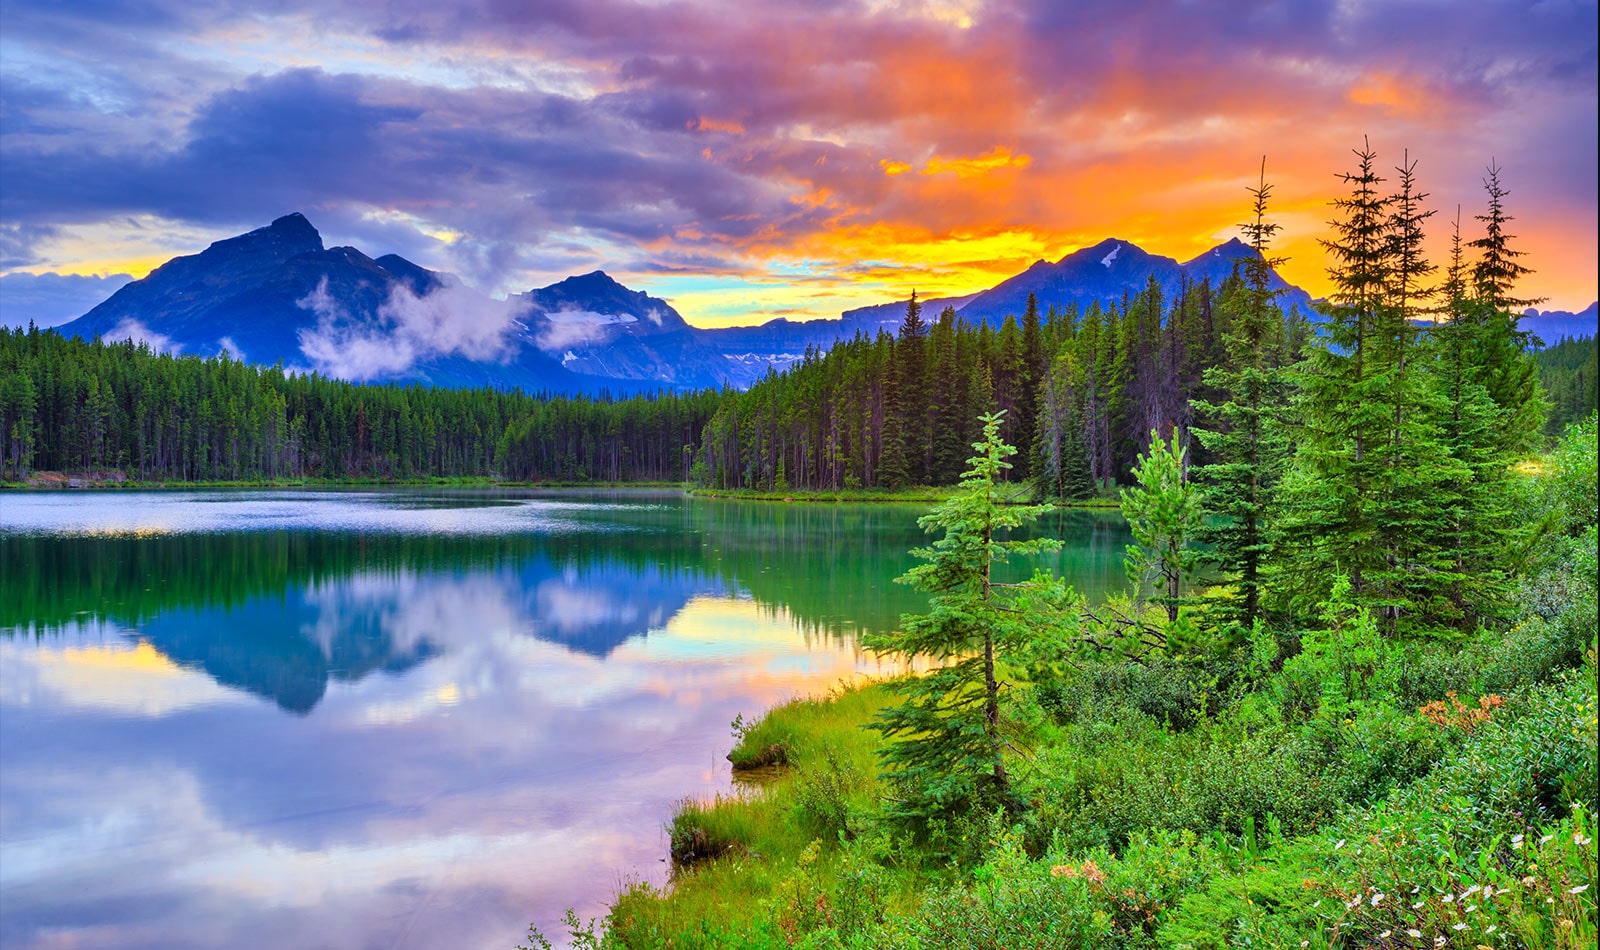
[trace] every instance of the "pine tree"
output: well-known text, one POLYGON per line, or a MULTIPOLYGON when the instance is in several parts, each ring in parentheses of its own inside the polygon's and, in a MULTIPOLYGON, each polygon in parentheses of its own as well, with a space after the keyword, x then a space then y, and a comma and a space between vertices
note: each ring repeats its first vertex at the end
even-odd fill
POLYGON ((1241 265, 1241 278, 1223 297, 1223 307, 1232 315, 1224 341, 1227 362, 1204 371, 1204 385, 1217 394, 1216 401, 1196 400, 1195 409, 1201 418, 1195 434, 1211 459, 1195 471, 1195 481, 1202 486, 1206 508, 1220 519, 1201 533, 1211 546, 1223 579, 1238 595, 1213 600, 1219 617, 1250 627, 1259 615, 1264 566, 1270 552, 1268 506, 1287 454, 1287 444, 1272 415, 1281 411, 1287 398, 1287 373, 1279 358, 1284 321, 1274 300, 1280 293, 1269 286, 1273 268, 1285 259, 1268 257, 1270 245, 1281 226, 1265 219, 1271 187, 1264 179, 1264 159, 1260 179, 1252 194, 1252 220, 1241 225, 1253 253, 1241 265))
MULTIPOLYGON (((1016 401, 1016 423, 1014 437, 1016 444, 1030 449, 1034 446, 1038 412, 1039 388, 1045 374, 1047 359, 1037 301, 1034 293, 1029 292, 1022 326, 1020 380, 1016 401)), ((1033 476, 1033 459, 1031 451, 1022 458, 1017 473, 1018 480, 1027 480, 1033 476)))
POLYGON ((1326 583, 1316 581, 1345 573, 1357 598, 1367 590, 1367 574, 1381 562, 1372 542, 1374 530, 1370 494, 1381 470, 1372 457, 1374 446, 1388 437, 1388 416, 1382 396, 1387 382, 1375 367, 1372 346, 1387 273, 1385 230, 1388 201, 1377 189, 1384 179, 1375 171, 1376 154, 1366 144, 1356 154, 1356 170, 1340 176, 1351 189, 1349 195, 1335 200, 1334 238, 1320 241, 1331 259, 1327 269, 1335 290, 1322 308, 1325 323, 1295 379, 1298 388, 1296 456, 1280 487, 1281 516, 1274 571, 1288 609, 1308 616, 1327 595, 1326 583))
POLYGON ((1002 505, 996 486, 1016 450, 1000 439, 1002 412, 982 416, 983 433, 958 492, 918 521, 926 531, 943 533, 932 545, 912 551, 923 562, 898 579, 930 595, 929 613, 902 616, 901 631, 868 637, 869 648, 935 664, 928 673, 895 681, 892 687, 902 701, 880 712, 873 727, 892 740, 881 755, 892 794, 888 807, 890 815, 919 824, 970 808, 1014 804, 1004 754, 1007 728, 1001 717, 1001 687, 996 667, 1037 633, 1037 618, 1025 616, 1015 608, 1021 598, 1050 595, 1056 583, 1040 579, 1016 585, 997 583, 993 571, 1010 557, 1058 549, 1060 542, 999 540, 996 533, 1023 526, 1048 510, 1048 506, 1002 505))
POLYGON ((1525 252, 1511 248, 1508 243, 1514 236, 1505 232, 1505 226, 1514 219, 1505 213, 1503 200, 1508 194, 1499 181, 1500 167, 1492 160, 1483 184, 1490 200, 1486 213, 1475 217, 1485 224, 1485 236, 1469 242, 1469 246, 1480 250, 1481 256, 1473 268, 1473 280, 1476 296, 1494 310, 1508 310, 1527 307, 1543 302, 1543 298, 1515 298, 1511 296, 1513 283, 1533 271, 1517 261, 1525 252))

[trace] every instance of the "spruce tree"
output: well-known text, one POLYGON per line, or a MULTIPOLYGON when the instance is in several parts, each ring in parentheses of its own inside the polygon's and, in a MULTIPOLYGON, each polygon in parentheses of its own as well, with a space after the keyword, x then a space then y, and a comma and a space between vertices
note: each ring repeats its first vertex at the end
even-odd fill
POLYGON ((1385 230, 1388 199, 1380 193, 1375 152, 1366 144, 1356 154, 1356 170, 1340 175, 1351 191, 1335 201, 1334 238, 1320 241, 1330 257, 1328 272, 1334 288, 1328 303, 1320 307, 1324 317, 1323 330, 1294 379, 1298 389, 1295 461, 1280 484, 1281 521, 1273 573, 1284 582, 1276 586, 1289 610, 1309 616, 1326 596, 1328 579, 1341 573, 1348 576, 1356 598, 1366 592, 1368 573, 1380 564, 1372 543, 1373 529, 1370 493, 1379 472, 1372 455, 1374 446, 1388 437, 1388 417, 1381 394, 1386 382, 1375 369, 1372 342, 1387 273, 1385 230))
MULTIPOLYGON (((1039 388, 1045 375, 1047 358, 1037 301, 1034 293, 1029 292, 1022 326, 1020 380, 1016 403, 1016 424, 1014 434, 1014 443, 1029 449, 1034 446, 1038 412, 1039 388)), ((1030 452, 1020 460, 1017 475, 1020 481, 1033 477, 1033 458, 1030 452)))
POLYGON ((1059 542, 1000 540, 996 534, 1027 524, 1050 508, 1002 504, 997 484, 1016 450, 1000 439, 1002 412, 982 416, 983 431, 958 492, 918 520, 925 531, 942 535, 929 546, 912 551, 923 562, 897 579, 930 596, 928 613, 902 616, 900 631, 867 637, 868 648, 934 664, 928 673, 892 681, 900 702, 881 711, 872 726, 891 740, 881 755, 891 793, 887 809, 892 816, 920 825, 976 806, 1014 805, 1004 754, 1007 728, 1001 717, 999 664, 1037 635, 1037 619, 1017 610, 1018 601, 1031 596, 1051 596, 1058 583, 1040 578, 1018 584, 998 584, 993 571, 1011 557, 1059 549, 1059 542))
POLYGON ((1475 217, 1485 225, 1485 235, 1470 242, 1469 246, 1479 250, 1482 254, 1473 268, 1473 283, 1476 296, 1493 309, 1504 310, 1527 307, 1542 302, 1543 298, 1516 298, 1511 296, 1513 286, 1519 279, 1533 271, 1517 261, 1525 253, 1509 246, 1509 241, 1515 236, 1505 233, 1505 226, 1514 219, 1505 213, 1503 200, 1508 194, 1499 181, 1500 168, 1492 159, 1483 183, 1490 202, 1484 214, 1475 217))
POLYGON ((1251 220, 1241 225, 1253 253, 1241 265, 1241 281, 1233 282, 1223 297, 1223 308, 1231 314, 1224 340, 1226 363, 1205 370, 1203 380, 1216 399, 1195 401, 1199 421, 1195 434, 1211 459, 1193 475, 1202 488, 1206 508, 1219 519, 1201 533, 1212 548, 1224 583, 1233 588, 1233 595, 1212 600, 1219 618, 1251 626, 1259 615, 1264 566, 1270 551, 1268 506, 1287 453, 1287 444, 1273 416, 1283 410, 1288 386, 1281 358, 1282 316, 1274 300, 1280 292, 1270 287, 1272 268, 1285 259, 1268 257, 1271 242, 1281 226, 1265 219, 1272 186, 1264 180, 1264 159, 1258 186, 1248 189, 1252 197, 1251 220))

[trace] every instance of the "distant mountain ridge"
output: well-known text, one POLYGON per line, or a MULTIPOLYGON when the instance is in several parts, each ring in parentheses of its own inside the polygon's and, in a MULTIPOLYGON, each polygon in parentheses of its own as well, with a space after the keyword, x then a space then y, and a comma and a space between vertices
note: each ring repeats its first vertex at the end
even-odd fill
MULTIPOLYGON (((838 340, 893 329, 904 319, 906 302, 896 301, 848 311, 839 318, 797 323, 780 318, 758 326, 712 329, 691 327, 667 301, 626 287, 600 270, 497 300, 469 288, 453 275, 432 271, 392 253, 373 259, 354 247, 328 247, 306 216, 292 212, 261 228, 214 243, 197 254, 174 258, 58 329, 64 333, 110 340, 139 339, 159 349, 209 356, 226 349, 239 359, 345 378, 587 394, 748 385, 770 369, 791 366, 810 348, 825 349, 838 340)), ((1042 307, 1115 303, 1143 291, 1152 276, 1171 300, 1185 284, 1208 279, 1216 286, 1255 252, 1235 238, 1185 263, 1144 251, 1130 241, 1109 239, 1051 262, 1043 261, 974 295, 923 300, 929 320, 948 305, 969 322, 999 323, 1023 312, 1031 292, 1042 307)), ((1310 306, 1310 296, 1272 274, 1284 305, 1310 306)))
POLYGON ((1580 338, 1597 336, 1597 326, 1600 322, 1600 300, 1577 312, 1552 310, 1542 311, 1532 308, 1526 309, 1520 322, 1520 328, 1534 334, 1547 346, 1554 345, 1564 337, 1580 338))

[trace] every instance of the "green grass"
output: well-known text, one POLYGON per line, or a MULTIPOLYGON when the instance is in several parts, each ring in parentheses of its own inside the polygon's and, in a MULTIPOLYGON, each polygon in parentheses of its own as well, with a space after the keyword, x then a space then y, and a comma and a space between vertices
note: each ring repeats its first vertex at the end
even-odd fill
POLYGON ((826 696, 799 698, 774 708, 747 727, 738 719, 734 726, 739 741, 729 757, 735 764, 763 762, 773 745, 783 748, 786 761, 769 782, 708 800, 685 801, 668 827, 675 854, 694 858, 676 866, 673 884, 665 890, 639 884, 619 896, 609 922, 609 941, 625 947, 785 947, 784 915, 772 913, 797 882, 797 868, 832 881, 841 839, 849 837, 860 823, 857 816, 876 802, 880 790, 876 778, 879 734, 862 728, 890 698, 878 682, 838 689, 826 696))

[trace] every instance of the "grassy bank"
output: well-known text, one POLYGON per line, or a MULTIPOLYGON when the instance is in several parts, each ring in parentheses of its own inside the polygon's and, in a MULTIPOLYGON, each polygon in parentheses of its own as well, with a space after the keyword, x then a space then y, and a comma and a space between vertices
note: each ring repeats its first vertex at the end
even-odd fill
POLYGON ((731 795, 684 802, 668 827, 675 872, 673 884, 663 890, 640 884, 620 895, 609 920, 608 944, 618 946, 783 946, 794 922, 770 909, 791 899, 796 872, 836 879, 840 844, 860 831, 857 819, 877 798, 877 734, 860 729, 889 699, 881 685, 871 683, 838 690, 825 697, 801 698, 772 709, 752 725, 734 724, 739 741, 730 755, 739 785, 731 795))
POLYGON ((880 820, 875 733, 861 728, 888 699, 876 684, 780 706, 745 732, 731 757, 740 762, 785 761, 768 782, 714 800, 684 802, 670 827, 677 876, 665 890, 639 885, 620 895, 606 924, 605 945, 620 947, 1192 947, 1278 946, 1287 947, 1589 947, 1595 939, 1595 652, 1561 671, 1579 631, 1528 625, 1499 643, 1411 658, 1422 679, 1400 695, 1332 720, 1280 715, 1295 687, 1277 678, 1208 716, 1201 687, 1216 683, 1216 670, 1159 668, 1142 675, 1102 666, 1058 689, 1015 697, 1015 710, 1032 709, 1031 758, 1018 768, 1031 808, 1021 819, 987 815, 928 840, 902 836, 880 820), (1417 701, 1449 684, 1473 689, 1438 703, 1417 701))

